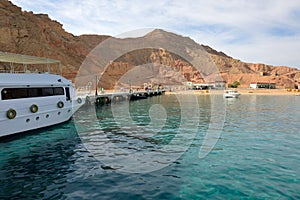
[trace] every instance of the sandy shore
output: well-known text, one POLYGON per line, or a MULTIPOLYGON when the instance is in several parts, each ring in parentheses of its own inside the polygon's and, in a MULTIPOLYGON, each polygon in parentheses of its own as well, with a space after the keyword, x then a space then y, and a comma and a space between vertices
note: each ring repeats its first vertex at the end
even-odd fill
MULTIPOLYGON (((297 90, 291 90, 289 91, 285 89, 247 89, 241 88, 236 90, 243 95, 292 95, 290 96, 300 95, 300 92, 297 90)), ((197 90, 193 91, 195 94, 200 95, 219 94, 223 94, 224 92, 224 90, 197 90)), ((181 91, 171 92, 167 91, 166 94, 169 95, 167 94, 182 93, 180 94, 189 93, 186 91, 181 91)))
POLYGON ((289 91, 285 89, 238 89, 239 92, 244 95, 299 95, 300 93, 299 94, 298 90, 291 90, 289 91))
MULTIPOLYGON (((286 89, 256 89, 242 88, 238 88, 237 91, 243 95, 288 95, 292 96, 299 95, 300 97, 300 93, 299 90, 290 90, 290 91, 286 89)), ((190 90, 188 91, 177 91, 173 92, 167 91, 165 93, 166 95, 175 94, 191 94, 191 92, 194 92, 194 94, 199 95, 221 94, 225 93, 224 92, 224 90, 190 90)), ((104 94, 105 93, 112 93, 119 92, 121 91, 111 90, 105 90, 104 94)), ((90 94, 93 95, 95 94, 95 91, 91 91, 90 94)), ((99 94, 100 94, 99 90, 98 93, 99 94)))

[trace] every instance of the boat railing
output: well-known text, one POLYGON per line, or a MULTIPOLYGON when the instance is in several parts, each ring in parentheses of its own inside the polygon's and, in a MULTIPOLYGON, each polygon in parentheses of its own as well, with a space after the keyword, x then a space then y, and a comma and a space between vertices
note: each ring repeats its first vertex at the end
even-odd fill
POLYGON ((37 70, 33 71, 27 70, 26 71, 22 70, 18 71, 14 70, 15 71, 9 70, 0 70, 0 73, 6 73, 15 74, 19 74, 28 73, 26 74, 33 73, 49 73, 47 72, 41 72, 37 70))
POLYGON ((7 52, 1 52, 0 50, 0 73, 49 73, 62 75, 62 69, 61 62, 58 60, 51 59, 49 58, 32 56, 20 54, 11 53, 7 52))

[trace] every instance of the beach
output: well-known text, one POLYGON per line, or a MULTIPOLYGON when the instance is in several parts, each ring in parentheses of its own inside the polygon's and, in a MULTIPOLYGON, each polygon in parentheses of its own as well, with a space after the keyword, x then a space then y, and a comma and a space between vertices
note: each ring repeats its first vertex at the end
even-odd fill
MULTIPOLYGON (((237 91, 243 95, 279 95, 296 96, 300 95, 300 94, 299 90, 295 90, 279 89, 258 89, 242 88, 238 88, 237 91)), ((224 90, 193 90, 194 94, 200 95, 219 94, 223 94, 224 92, 224 90)), ((188 92, 186 91, 173 91, 171 92, 167 90, 165 94, 168 95, 177 93, 183 94, 188 92)))

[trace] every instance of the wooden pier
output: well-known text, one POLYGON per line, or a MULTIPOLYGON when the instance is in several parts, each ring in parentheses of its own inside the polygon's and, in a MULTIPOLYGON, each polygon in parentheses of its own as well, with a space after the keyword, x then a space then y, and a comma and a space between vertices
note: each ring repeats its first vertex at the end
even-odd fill
POLYGON ((145 91, 144 89, 144 91, 124 92, 115 92, 105 93, 101 93, 97 95, 87 95, 86 98, 86 105, 90 106, 93 105, 99 106, 124 101, 132 101, 136 100, 145 99, 149 97, 163 95, 165 92, 165 90, 151 90, 145 91))

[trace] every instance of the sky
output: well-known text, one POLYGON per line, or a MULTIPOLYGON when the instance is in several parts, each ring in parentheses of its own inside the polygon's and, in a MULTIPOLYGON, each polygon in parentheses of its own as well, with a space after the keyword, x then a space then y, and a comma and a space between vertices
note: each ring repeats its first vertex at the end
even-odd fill
POLYGON ((35 14, 42 13, 48 14, 50 18, 63 24, 63 28, 67 31, 75 35, 88 34, 93 34, 117 36, 127 32, 138 30, 146 28, 154 29, 158 28, 188 37, 200 44, 208 45, 218 51, 221 51, 232 57, 245 62, 270 64, 271 65, 296 67, 300 69, 300 0, 216 0, 212 1, 208 0, 150 0, 48 0, 37 0, 33 1, 25 0, 10 0, 16 5, 27 11, 33 11, 35 14))

